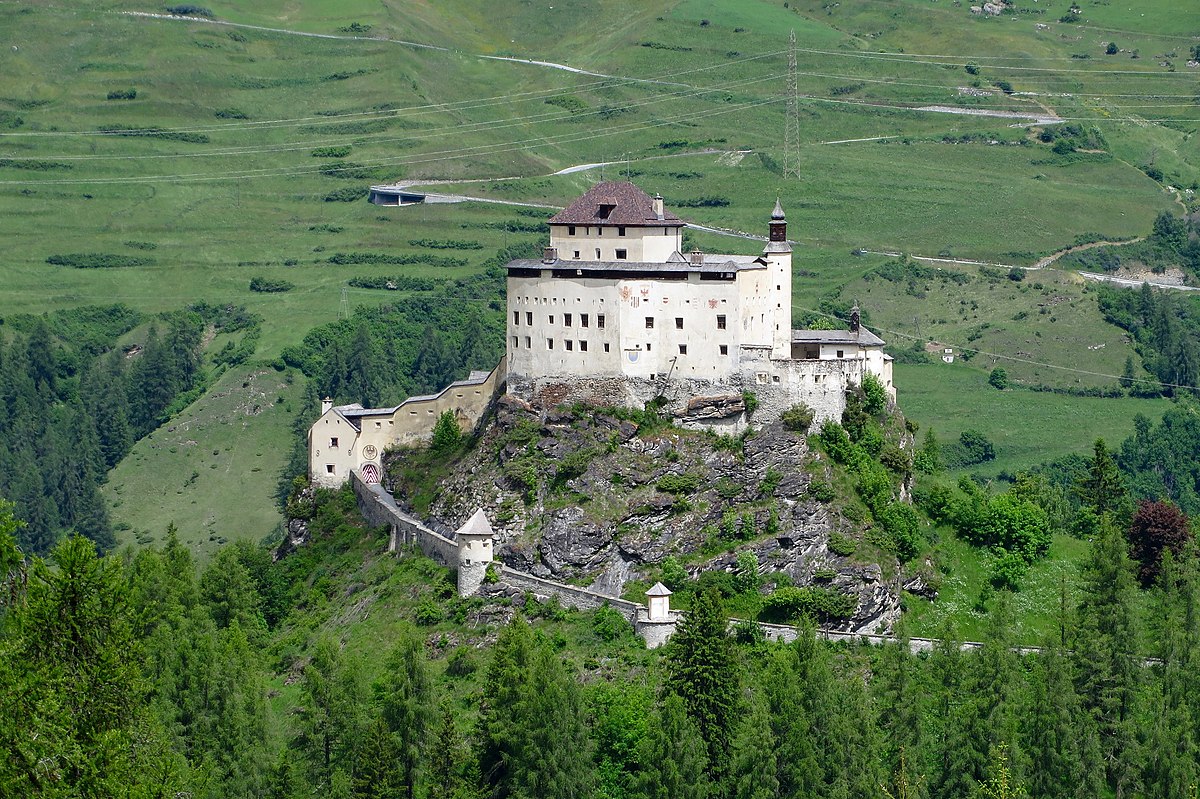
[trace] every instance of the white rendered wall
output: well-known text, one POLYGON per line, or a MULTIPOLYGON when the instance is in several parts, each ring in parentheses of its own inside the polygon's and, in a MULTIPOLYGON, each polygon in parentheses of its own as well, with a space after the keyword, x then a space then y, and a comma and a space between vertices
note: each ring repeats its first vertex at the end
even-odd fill
POLYGON ((639 227, 635 226, 574 226, 575 234, 570 234, 571 225, 551 225, 550 246, 556 248, 560 260, 607 261, 625 260, 630 262, 665 263, 670 256, 682 247, 682 228, 666 226, 639 227), (625 259, 618 259, 617 254, 618 249, 625 250, 625 259))

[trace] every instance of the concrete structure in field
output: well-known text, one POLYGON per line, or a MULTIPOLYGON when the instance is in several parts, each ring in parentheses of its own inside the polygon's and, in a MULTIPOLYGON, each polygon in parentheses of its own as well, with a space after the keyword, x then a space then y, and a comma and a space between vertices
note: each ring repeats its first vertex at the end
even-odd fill
POLYGON ((894 399, 891 360, 883 351, 884 342, 852 318, 849 331, 791 329, 791 251, 784 212, 778 201, 769 221, 769 241, 758 256, 681 253, 683 222, 664 208, 662 197, 651 197, 629 182, 607 182, 598 184, 550 220, 550 243, 541 260, 519 260, 508 263, 507 360, 508 392, 546 406, 578 401, 602 405, 639 405, 658 400, 686 425, 742 428, 751 422, 767 422, 801 401, 814 409, 817 423, 841 417, 846 387, 869 374, 877 376, 894 399), (760 410, 751 419, 741 395, 753 392, 760 410))
POLYGON ((506 363, 502 362, 490 372, 472 372, 467 380, 455 382, 437 394, 412 397, 394 407, 365 409, 359 404, 336 406, 328 399, 323 401, 321 415, 310 428, 308 438, 310 480, 315 485, 330 487, 342 486, 349 478, 351 471, 357 471, 367 483, 377 483, 381 480, 382 456, 386 448, 428 441, 438 417, 445 411, 453 412, 461 428, 472 431, 483 418, 495 397, 504 388, 506 363))

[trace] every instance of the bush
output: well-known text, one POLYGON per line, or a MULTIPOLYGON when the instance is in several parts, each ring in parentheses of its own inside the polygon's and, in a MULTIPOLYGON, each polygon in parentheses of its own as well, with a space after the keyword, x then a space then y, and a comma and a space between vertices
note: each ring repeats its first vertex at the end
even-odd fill
POLYGON ((611 642, 623 639, 633 640, 634 631, 627 618, 618 611, 606 603, 594 612, 592 626, 593 631, 600 640, 607 642, 611 642))
POLYGON ((886 410, 888 398, 887 391, 878 377, 870 373, 866 373, 862 381, 862 388, 864 395, 864 411, 873 416, 878 416, 886 410))
POLYGON ((446 674, 451 677, 458 678, 469 676, 477 670, 478 665, 470 647, 464 646, 458 646, 452 651, 447 659, 446 674))
POLYGON ((167 13, 179 16, 197 16, 211 18, 214 16, 213 12, 208 8, 190 4, 181 4, 166 7, 167 13))
POLYGON ((844 464, 848 462, 852 454, 853 446, 846 432, 842 425, 832 420, 827 420, 822 426, 818 436, 819 440, 834 461, 844 464))
POLYGON ((786 410, 781 414, 780 419, 785 428, 792 431, 804 433, 808 431, 814 419, 815 411, 804 403, 799 403, 786 410))
POLYGON ((681 475, 671 474, 664 475, 655 486, 662 492, 674 494, 689 494, 695 492, 701 484, 701 476, 694 473, 686 473, 681 475))
POLYGON ((980 432, 975 430, 965 430, 960 434, 959 443, 966 456, 960 465, 967 466, 973 465, 996 459, 994 444, 984 435, 980 432))
POLYGON ((1018 591, 1020 582, 1028 570, 1028 563, 1018 553, 1006 552, 996 558, 991 567, 989 577, 989 582, 995 589, 1000 590, 1018 591))
POLYGON ((747 414, 752 414, 759 407, 759 401, 756 394, 745 390, 742 395, 743 400, 747 414))
POLYGON ((440 605, 436 602, 432 600, 424 600, 417 608, 415 612, 415 620, 418 625, 425 626, 432 626, 438 624, 444 617, 444 613, 440 605))
POLYGON ((74 254, 50 255, 45 262, 52 265, 66 266, 81 269, 110 268, 144 266, 153 264, 154 260, 150 258, 104 253, 72 253, 74 254))
POLYGON ((320 147, 311 151, 310 156, 318 158, 343 158, 349 155, 352 148, 346 144, 342 146, 336 146, 320 147))
POLYGON ((453 411, 446 410, 438 418, 433 429, 430 448, 434 453, 446 453, 456 448, 461 444, 463 437, 461 429, 453 411))
POLYGON ((263 293, 280 293, 289 291, 294 288, 294 284, 290 282, 281 280, 270 280, 260 277, 253 277, 248 285, 251 291, 263 293))
POLYGON ((686 585, 688 581, 688 577, 686 571, 676 556, 668 556, 662 561, 661 568, 661 581, 665 586, 673 591, 678 591, 686 585))
POLYGON ((825 503, 831 502, 836 496, 834 489, 829 482, 813 480, 809 485, 806 492, 807 496, 818 502, 825 503))
POLYGON ((838 555, 845 557, 853 555, 857 549, 857 543, 851 539, 837 532, 831 532, 828 537, 828 547, 830 551, 838 555))
POLYGON ((878 525, 883 535, 879 543, 898 558, 903 563, 909 561, 919 553, 921 546, 920 519, 914 508, 906 503, 894 502, 883 509, 877 516, 878 525))
POLYGON ((1007 388, 1009 384, 1009 380, 1005 369, 1001 367, 995 367, 990 374, 988 381, 991 386, 999 390, 1003 390, 1007 388))
POLYGON ((128 89, 108 91, 106 99, 111 100, 129 100, 136 99, 137 95, 137 90, 133 88, 128 89))
POLYGON ((804 588, 784 587, 778 589, 765 599, 764 608, 760 615, 764 620, 780 623, 786 623, 801 615, 805 615, 817 621, 827 621, 831 619, 845 619, 852 616, 857 606, 856 598, 826 587, 810 587, 804 588))
POLYGON ((362 188, 346 187, 328 193, 323 198, 325 202, 354 202, 363 198, 367 194, 362 188))
POLYGON ((879 459, 883 466, 895 473, 902 476, 908 474, 912 468, 912 464, 907 454, 897 446, 893 445, 887 445, 881 454, 879 459))

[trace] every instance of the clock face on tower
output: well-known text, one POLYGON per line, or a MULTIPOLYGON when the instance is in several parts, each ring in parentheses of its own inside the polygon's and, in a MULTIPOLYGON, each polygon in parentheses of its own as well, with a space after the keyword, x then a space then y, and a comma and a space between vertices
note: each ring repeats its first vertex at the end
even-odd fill
POLYGON ((374 460, 377 456, 377 448, 373 445, 369 444, 364 446, 362 452, 363 459, 369 461, 374 460))

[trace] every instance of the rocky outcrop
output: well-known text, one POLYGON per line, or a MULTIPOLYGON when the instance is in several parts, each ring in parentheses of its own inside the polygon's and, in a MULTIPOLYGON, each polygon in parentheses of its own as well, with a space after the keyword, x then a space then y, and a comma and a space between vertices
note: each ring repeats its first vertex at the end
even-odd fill
MULTIPOLYGON (((829 549, 830 533, 857 539, 862 533, 829 506, 813 499, 808 488, 814 479, 826 481, 825 465, 815 460, 804 437, 775 424, 738 440, 654 423, 651 417, 557 408, 544 412, 514 398, 504 398, 472 451, 441 482, 430 511, 432 528, 457 529, 476 508, 483 507, 497 535, 496 556, 509 567, 537 576, 620 596, 629 580, 657 580, 661 561, 673 554, 695 575, 705 571, 734 571, 738 553, 749 550, 757 557, 766 587, 820 585, 856 597, 857 608, 852 617, 832 626, 849 631, 887 632, 899 615, 899 564, 862 562, 829 549)), ((743 414, 742 396, 702 397, 688 411, 743 414)), ((404 486, 395 486, 396 501, 404 504, 404 486)))

